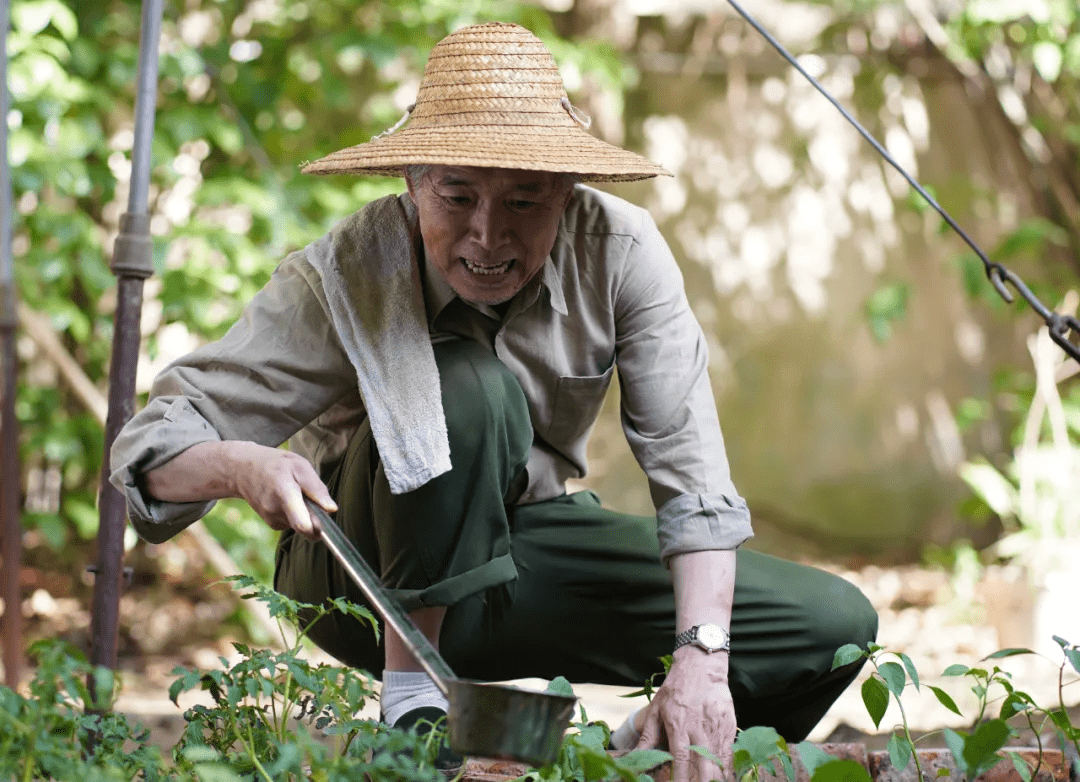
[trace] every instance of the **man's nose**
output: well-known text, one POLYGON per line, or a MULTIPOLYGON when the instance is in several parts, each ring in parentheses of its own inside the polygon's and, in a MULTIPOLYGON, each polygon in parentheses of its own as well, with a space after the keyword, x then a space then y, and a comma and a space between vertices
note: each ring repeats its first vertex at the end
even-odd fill
POLYGON ((499 245, 506 229, 505 215, 499 205, 491 202, 482 201, 476 205, 472 218, 472 231, 473 237, 477 244, 488 250, 493 250, 499 245))

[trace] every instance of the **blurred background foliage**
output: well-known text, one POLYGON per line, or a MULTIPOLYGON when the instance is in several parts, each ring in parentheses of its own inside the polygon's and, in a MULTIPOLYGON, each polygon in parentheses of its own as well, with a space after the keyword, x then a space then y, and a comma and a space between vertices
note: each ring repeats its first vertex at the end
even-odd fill
MULTIPOLYGON (((552 3, 549 8, 500 0, 436 0, 280 2, 276 0, 172 0, 166 3, 150 198, 155 274, 147 283, 143 321, 146 355, 139 386, 144 390, 163 359, 223 333, 287 251, 308 243, 357 206, 400 188, 399 180, 318 178, 299 175, 301 162, 367 139, 396 122, 415 94, 427 53, 435 42, 460 25, 494 18, 523 23, 551 46, 571 88, 603 96, 602 111, 620 118, 637 83, 634 52, 599 32, 618 10, 605 0, 552 3)), ((15 207, 14 253, 19 296, 30 309, 45 315, 65 348, 95 385, 105 391, 116 286, 108 264, 120 214, 126 209, 141 4, 132 0, 13 0, 8 52, 12 108, 8 118, 15 207)), ((968 98, 1005 118, 999 151, 1021 170, 1038 214, 996 242, 994 259, 1009 262, 1026 259, 1040 272, 1032 284, 1053 306, 1080 271, 1080 89, 1080 21, 1074 0, 974 0, 949 3, 854 1, 827 5, 835 17, 818 37, 820 46, 845 51, 853 30, 876 34, 864 20, 887 8, 906 18, 922 34, 863 51, 865 83, 930 60, 957 73, 969 87, 968 98)), ((18 408, 28 536, 78 565, 85 560, 98 520, 94 501, 102 456, 102 426, 33 341, 22 336, 18 408)), ((242 503, 224 502, 205 522, 239 563, 264 580, 272 570, 273 535, 242 503)), ((959 425, 968 426, 1000 408, 1019 425, 1036 393, 1032 375, 1019 365, 1002 375, 994 395, 958 406, 959 425)), ((867 329, 883 345, 906 316, 913 291, 905 280, 887 280, 862 305, 867 329)), ((975 256, 959 253, 954 262, 970 295, 997 302, 975 256)), ((981 488, 962 511, 976 521, 1003 512, 981 488)), ((686 10, 680 15, 690 47, 710 16, 686 10)), ((985 457, 1005 474, 1016 458, 1011 441, 985 457)), ((1065 429, 1075 455, 1080 426, 1072 393, 1065 429)))

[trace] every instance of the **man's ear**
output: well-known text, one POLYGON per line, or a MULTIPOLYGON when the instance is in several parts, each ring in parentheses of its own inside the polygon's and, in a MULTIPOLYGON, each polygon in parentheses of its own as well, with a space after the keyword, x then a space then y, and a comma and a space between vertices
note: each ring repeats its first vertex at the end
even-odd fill
POLYGON ((406 184, 408 194, 411 199, 415 205, 416 200, 415 195, 415 188, 412 179, 411 175, 406 171, 404 176, 406 184))

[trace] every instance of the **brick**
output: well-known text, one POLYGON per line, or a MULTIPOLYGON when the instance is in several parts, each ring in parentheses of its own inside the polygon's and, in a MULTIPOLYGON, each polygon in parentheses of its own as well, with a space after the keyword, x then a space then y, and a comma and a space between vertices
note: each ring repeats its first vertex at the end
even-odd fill
MULTIPOLYGON (((887 751, 867 752, 865 745, 857 743, 818 744, 827 753, 839 759, 855 761, 867 769, 874 782, 918 782, 914 760, 902 771, 897 771, 892 765, 887 751)), ((468 759, 462 782, 507 782, 526 773, 529 767, 525 764, 501 760, 468 759)), ((964 782, 950 751, 946 749, 919 749, 918 754, 925 782, 964 782), (939 777, 939 769, 948 772, 939 777)), ((1057 750, 1043 750, 1042 763, 1034 782, 1070 782, 1069 771, 1061 752, 1057 750)), ((1006 758, 989 771, 977 778, 974 782, 1024 782, 1010 759, 1006 758)), ((655 782, 671 782, 671 764, 665 764, 648 772, 655 782)), ((1033 766, 1037 763, 1038 752, 1035 748, 1010 748, 1033 766)), ((792 758, 797 782, 809 782, 808 773, 796 754, 792 758)), ((778 774, 765 772, 760 775, 759 782, 789 782, 782 771, 778 774)))

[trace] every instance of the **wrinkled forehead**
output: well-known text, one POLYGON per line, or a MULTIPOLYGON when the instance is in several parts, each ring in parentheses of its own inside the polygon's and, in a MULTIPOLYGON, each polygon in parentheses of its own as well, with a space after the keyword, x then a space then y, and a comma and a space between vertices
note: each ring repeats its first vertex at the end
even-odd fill
POLYGON ((433 165, 428 168, 423 177, 426 183, 433 186, 452 187, 464 187, 486 192, 517 192, 541 195, 549 194, 554 191, 558 175, 552 172, 515 169, 433 165))

